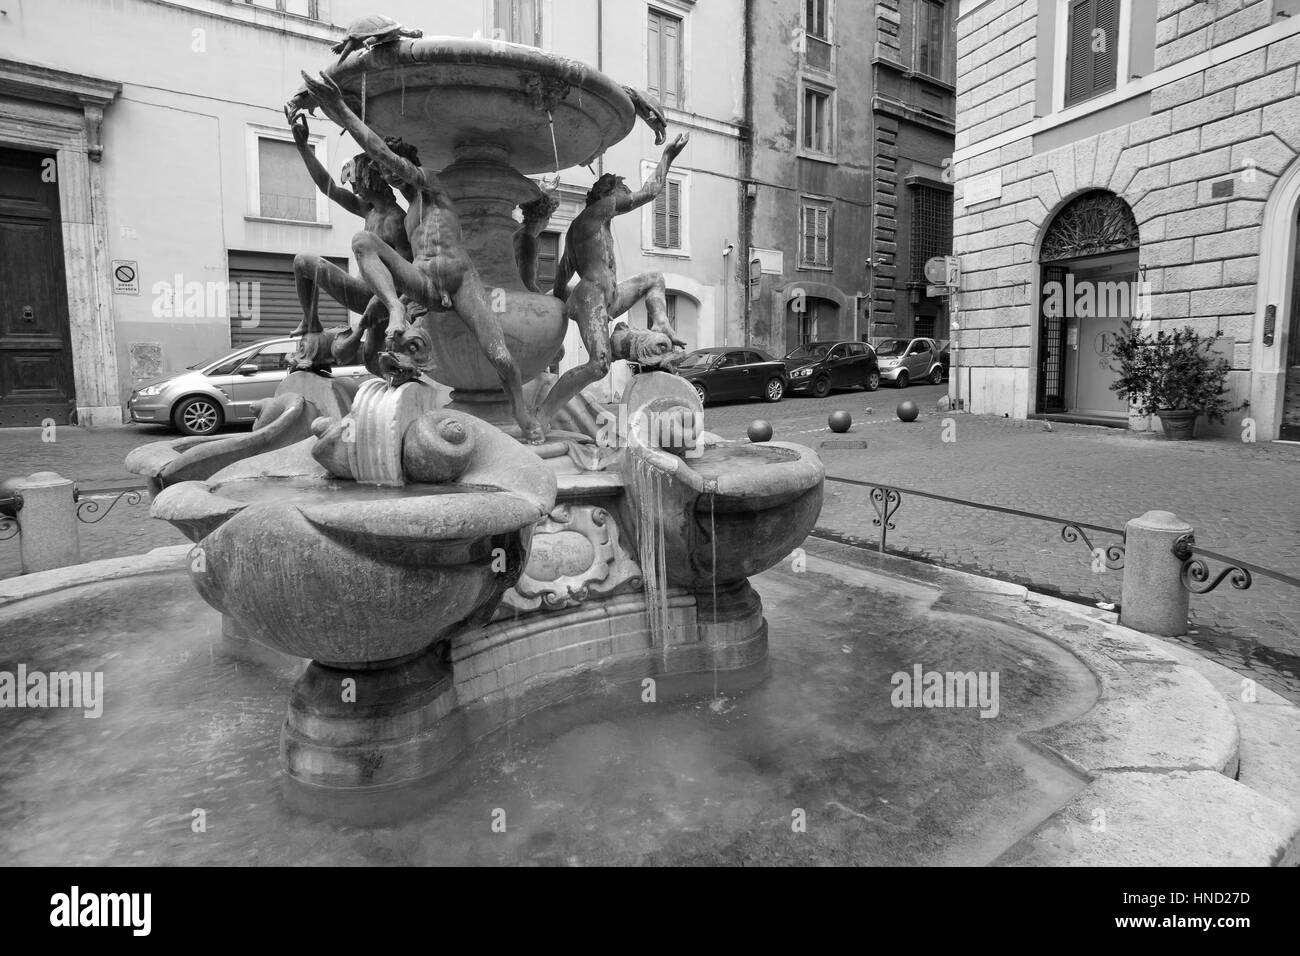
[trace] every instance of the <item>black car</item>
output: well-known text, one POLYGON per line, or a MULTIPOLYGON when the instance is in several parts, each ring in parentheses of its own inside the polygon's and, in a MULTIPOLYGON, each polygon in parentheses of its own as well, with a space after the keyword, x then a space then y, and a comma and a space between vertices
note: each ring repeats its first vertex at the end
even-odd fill
POLYGON ((785 364, 760 350, 752 348, 718 347, 693 351, 678 365, 677 372, 691 383, 703 402, 731 399, 760 398, 769 402, 780 402, 790 384, 785 364))
POLYGON ((868 343, 854 341, 824 341, 806 343, 791 351, 784 360, 790 370, 790 390, 795 393, 806 392, 816 397, 824 397, 834 388, 863 387, 869 391, 875 391, 880 385, 880 370, 875 352, 868 343))

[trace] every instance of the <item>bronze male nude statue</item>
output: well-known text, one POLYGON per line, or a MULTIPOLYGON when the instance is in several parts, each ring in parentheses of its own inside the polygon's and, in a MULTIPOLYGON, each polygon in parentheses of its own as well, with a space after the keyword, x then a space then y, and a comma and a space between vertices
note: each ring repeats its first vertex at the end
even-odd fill
POLYGON ((576 394, 608 373, 611 357, 609 322, 626 312, 636 302, 645 298, 651 335, 641 333, 634 338, 650 338, 658 344, 653 348, 639 348, 639 354, 653 357, 658 367, 670 368, 684 356, 684 343, 678 338, 668 318, 664 281, 661 273, 646 273, 618 282, 611 225, 613 218, 653 201, 663 189, 673 159, 686 147, 689 136, 683 133, 668 144, 654 173, 634 194, 622 178, 608 173, 601 176, 588 192, 586 208, 570 224, 552 292, 566 302, 566 316, 576 322, 589 357, 586 364, 566 371, 548 394, 539 412, 546 422, 576 394), (568 283, 576 273, 580 280, 570 293, 568 283))
MULTIPOLYGON (((433 312, 453 310, 467 325, 500 378, 525 441, 538 444, 545 439, 542 427, 524 400, 520 371, 507 348, 499 318, 490 308, 487 293, 463 242, 461 227, 452 199, 434 170, 417 165, 396 153, 346 105, 341 89, 330 77, 302 75, 321 112, 346 130, 374 162, 382 168, 385 181, 401 191, 408 204, 406 228, 414 259, 408 262, 395 248, 370 232, 356 234, 351 245, 363 279, 388 310, 385 351, 390 356, 425 351, 429 334, 418 326, 407 336, 410 325, 402 294, 433 312)), ((404 367, 382 357, 380 362, 400 372, 404 367)))

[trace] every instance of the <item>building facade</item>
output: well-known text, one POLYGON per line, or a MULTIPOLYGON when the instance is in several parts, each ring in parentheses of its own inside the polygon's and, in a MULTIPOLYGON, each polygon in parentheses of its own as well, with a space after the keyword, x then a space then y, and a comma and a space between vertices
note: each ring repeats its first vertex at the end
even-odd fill
POLYGON ((926 259, 951 252, 951 174, 947 166, 953 145, 955 4, 928 0, 885 0, 872 4, 833 0, 755 0, 749 6, 749 51, 746 128, 750 131, 746 199, 748 260, 736 262, 738 279, 750 287, 745 341, 781 355, 805 341, 947 334, 944 299, 929 296, 921 273, 926 259))
POLYGON ((1126 399, 1111 392, 1110 344, 1126 320, 1151 330, 1190 326, 1203 333, 1223 330, 1232 401, 1249 404, 1217 428, 1262 440, 1300 436, 1300 298, 1297 294, 1296 233, 1300 202, 1300 107, 1295 91, 1300 52, 1300 1, 1277 0, 962 0, 958 23, 955 247, 960 259, 959 333, 950 393, 977 413, 1068 417, 1147 429, 1155 424, 1131 414, 1126 399))

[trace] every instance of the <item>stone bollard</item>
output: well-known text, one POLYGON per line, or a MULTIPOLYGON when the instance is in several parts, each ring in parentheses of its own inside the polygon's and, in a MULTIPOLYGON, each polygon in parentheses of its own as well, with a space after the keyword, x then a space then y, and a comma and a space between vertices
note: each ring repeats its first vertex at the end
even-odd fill
POLYGON ((1179 636, 1187 633, 1189 593, 1182 584, 1180 574, 1184 562, 1173 553, 1173 546, 1179 537, 1194 531, 1190 525, 1166 511, 1150 511, 1127 522, 1122 588, 1120 624, 1147 633, 1165 636, 1179 636))
POLYGON ((79 540, 74 495, 75 483, 52 472, 40 472, 9 483, 9 487, 22 496, 22 507, 17 513, 20 536, 21 567, 24 574, 67 566, 79 563, 79 540))

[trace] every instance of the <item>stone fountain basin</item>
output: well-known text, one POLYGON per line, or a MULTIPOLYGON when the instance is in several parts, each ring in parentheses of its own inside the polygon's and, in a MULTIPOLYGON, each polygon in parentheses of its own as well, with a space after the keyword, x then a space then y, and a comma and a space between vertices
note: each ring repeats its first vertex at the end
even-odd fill
MULTIPOLYGON (((625 480, 636 467, 664 476, 657 493, 662 496, 663 524, 669 582, 696 589, 739 581, 777 565, 809 535, 820 513, 825 470, 818 456, 808 448, 792 443, 770 442, 761 444, 709 445, 698 458, 687 459, 656 448, 630 444, 624 466, 625 480)), ((634 479, 628 483, 633 495, 647 493, 645 484, 634 479)), ((635 512, 636 503, 628 500, 627 507, 635 512)))
MULTIPOLYGON (((383 136, 399 136, 417 146, 423 165, 438 169, 451 164, 461 143, 490 144, 505 150, 510 165, 524 174, 545 173, 590 162, 630 133, 636 116, 632 101, 619 85, 589 65, 531 47, 507 42, 431 36, 417 40, 403 40, 352 53, 346 59, 323 70, 337 82, 364 121, 383 136), (554 141, 546 110, 554 121, 554 141)), ((314 100, 304 88, 290 101, 294 106, 313 107, 314 100)))
POLYGON ((189 570, 202 598, 237 622, 243 633, 278 651, 340 667, 373 666, 423 651, 455 625, 486 607, 490 612, 521 566, 537 510, 533 503, 503 490, 449 485, 381 488, 324 478, 234 480, 211 487, 203 482, 186 482, 167 489, 155 500, 154 514, 177 525, 198 544, 189 570))

